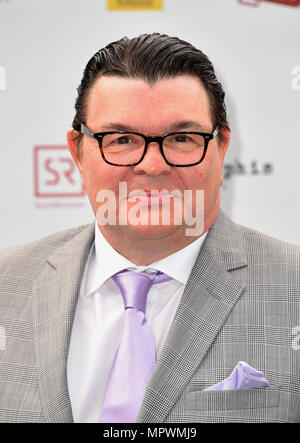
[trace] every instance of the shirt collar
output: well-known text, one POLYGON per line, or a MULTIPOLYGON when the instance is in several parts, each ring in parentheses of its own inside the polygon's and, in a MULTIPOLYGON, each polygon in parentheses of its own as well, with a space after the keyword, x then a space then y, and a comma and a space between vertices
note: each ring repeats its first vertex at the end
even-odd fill
POLYGON ((105 281, 118 272, 122 270, 131 268, 139 272, 145 271, 150 272, 157 270, 165 273, 174 279, 185 285, 187 282, 195 262, 207 233, 207 232, 197 239, 182 249, 160 260, 152 263, 146 266, 137 266, 118 252, 110 245, 101 232, 95 219, 95 241, 89 259, 89 269, 86 290, 86 296, 96 291, 105 281))

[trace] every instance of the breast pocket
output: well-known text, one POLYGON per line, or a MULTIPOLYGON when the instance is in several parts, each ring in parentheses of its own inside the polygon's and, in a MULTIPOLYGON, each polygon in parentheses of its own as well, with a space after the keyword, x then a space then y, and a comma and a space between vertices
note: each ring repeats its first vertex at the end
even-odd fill
POLYGON ((204 411, 215 410, 220 411, 261 409, 277 407, 279 403, 280 394, 279 387, 274 385, 266 388, 258 388, 234 390, 212 391, 195 391, 187 393, 186 402, 187 410, 204 411))
POLYGON ((220 391, 196 391, 188 392, 185 397, 185 403, 184 407, 186 411, 186 417, 187 421, 196 422, 272 422, 276 421, 278 408, 280 397, 280 388, 277 386, 271 386, 267 388, 262 388, 220 391))

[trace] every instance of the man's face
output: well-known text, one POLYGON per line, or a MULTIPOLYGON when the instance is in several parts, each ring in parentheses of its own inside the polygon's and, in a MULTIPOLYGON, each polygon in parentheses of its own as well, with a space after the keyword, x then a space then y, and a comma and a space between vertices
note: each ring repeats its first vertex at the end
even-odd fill
MULTIPOLYGON (((94 132, 100 132, 124 129, 148 135, 163 135, 169 132, 174 132, 174 127, 183 122, 190 122, 182 131, 200 131, 209 133, 213 131, 209 100, 206 90, 198 78, 190 75, 182 75, 174 78, 159 80, 152 87, 142 80, 105 76, 99 77, 94 84, 88 97, 86 125, 94 132)), ((119 167, 106 164, 101 156, 97 140, 87 136, 83 137, 80 159, 76 157, 76 148, 70 131, 68 135, 69 149, 81 173, 83 186, 86 190, 95 214, 102 203, 96 200, 97 193, 104 189, 112 190, 116 194, 118 215, 119 182, 126 182, 128 193, 135 190, 156 190, 165 189, 169 191, 179 190, 183 196, 185 190, 191 190, 194 199, 192 205, 196 206, 195 193, 197 189, 204 191, 204 232, 208 229, 214 221, 218 211, 220 195, 219 189, 222 182, 222 168, 224 156, 229 142, 229 132, 225 131, 225 142, 219 145, 216 138, 210 141, 204 162, 191 167, 175 167, 167 164, 161 154, 159 146, 156 142, 150 143, 146 154, 142 162, 135 166, 119 167)), ((122 226, 100 226, 102 233, 113 233, 133 239, 162 239, 167 237, 175 241, 184 236, 186 226, 174 224, 172 214, 169 225, 163 225, 160 221, 159 225, 134 225, 129 222, 122 226)), ((122 202, 127 205, 127 213, 136 202, 122 202)), ((157 205, 155 210, 161 211, 163 206, 157 205)))

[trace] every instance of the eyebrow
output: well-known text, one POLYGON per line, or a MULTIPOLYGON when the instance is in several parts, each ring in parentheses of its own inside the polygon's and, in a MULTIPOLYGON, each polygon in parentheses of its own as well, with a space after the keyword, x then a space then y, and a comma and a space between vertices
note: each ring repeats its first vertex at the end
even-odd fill
MULTIPOLYGON (((197 122, 190 120, 185 120, 183 121, 177 121, 171 124, 169 127, 165 127, 164 133, 172 132, 175 131, 179 131, 192 128, 203 132, 209 132, 204 126, 197 122)), ((102 128, 103 131, 124 131, 141 132, 136 128, 135 128, 130 125, 125 125, 121 123, 107 123, 109 124, 105 124, 102 128)))

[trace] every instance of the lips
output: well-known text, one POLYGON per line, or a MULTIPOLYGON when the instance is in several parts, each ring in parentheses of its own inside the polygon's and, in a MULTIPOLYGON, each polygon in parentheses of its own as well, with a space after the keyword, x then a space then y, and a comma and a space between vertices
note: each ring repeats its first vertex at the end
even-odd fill
POLYGON ((138 189, 140 190, 130 192, 128 200, 130 202, 134 202, 138 200, 140 201, 149 202, 165 201, 175 197, 174 196, 174 195, 165 189, 138 189))

